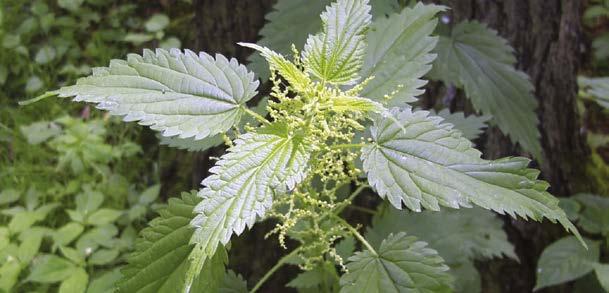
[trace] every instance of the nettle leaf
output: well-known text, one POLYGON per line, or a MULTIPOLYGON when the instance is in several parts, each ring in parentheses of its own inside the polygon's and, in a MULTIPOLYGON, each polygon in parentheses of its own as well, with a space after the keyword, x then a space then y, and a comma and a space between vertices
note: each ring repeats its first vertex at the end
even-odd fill
POLYGON ((249 292, 247 288, 247 283, 240 274, 236 274, 233 270, 228 270, 225 275, 223 279, 222 283, 218 291, 220 293, 245 293, 249 292))
POLYGON ((580 89, 580 95, 593 100, 606 109, 609 109, 609 77, 594 78, 590 78, 582 76, 578 76, 577 82, 580 89))
POLYGON ((366 0, 339 0, 330 5, 321 15, 322 23, 322 32, 308 37, 302 55, 307 71, 323 81, 334 84, 353 84, 358 78, 358 73, 362 64, 366 48, 365 33, 371 21, 370 8, 366 0))
POLYGON ((136 244, 136 250, 128 259, 128 265, 122 270, 123 278, 118 284, 118 292, 184 292, 189 290, 193 292, 214 292, 219 286, 224 273, 227 256, 225 249, 218 249, 210 260, 206 262, 200 274, 194 278, 192 282, 188 282, 187 273, 191 264, 188 258, 194 246, 188 243, 195 229, 189 223, 194 217, 193 209, 201 200, 194 192, 182 194, 181 198, 171 198, 166 208, 160 211, 160 216, 151 221, 149 226, 140 232, 140 237, 136 244))
POLYGON ((558 221, 568 230, 574 233, 579 237, 579 233, 558 205, 559 200, 547 192, 548 183, 537 179, 539 171, 527 168, 530 160, 522 157, 510 157, 497 160, 485 160, 480 157, 481 153, 450 124, 442 123, 442 117, 428 116, 428 111, 414 111, 410 108, 401 109, 393 108, 387 116, 382 116, 375 120, 371 131, 374 142, 362 149, 363 168, 367 173, 369 182, 382 198, 387 198, 392 205, 400 210, 403 204, 411 210, 420 211, 421 207, 433 210, 440 210, 440 205, 453 208, 470 207, 472 203, 481 207, 514 217, 519 216, 540 221, 544 217, 554 222, 558 221))
POLYGON ((432 78, 462 87, 476 110, 488 115, 493 115, 493 120, 503 132, 537 158, 541 157, 540 133, 537 127, 538 119, 536 114, 537 102, 533 94, 534 87, 526 74, 514 68, 516 61, 513 49, 506 40, 498 36, 497 32, 478 22, 463 22, 453 27, 451 37, 440 37, 436 50, 438 57, 430 74, 432 78))
POLYGON ((232 234, 241 234, 247 225, 250 229, 254 224, 257 217, 264 217, 265 211, 271 207, 273 196, 294 188, 296 184, 304 178, 309 157, 309 153, 302 141, 302 137, 290 135, 286 126, 282 124, 273 124, 254 133, 246 133, 237 138, 233 147, 209 170, 213 174, 201 182, 206 187, 198 193, 202 200, 195 209, 197 215, 190 224, 197 228, 190 242, 197 245, 190 257, 195 261, 194 272, 204 263, 207 257, 214 254, 218 245, 228 243, 232 234))
POLYGON ((178 136, 182 138, 192 137, 201 139, 225 132, 238 123, 245 109, 245 102, 255 96, 259 82, 254 80, 254 75, 234 59, 228 59, 218 53, 215 58, 202 52, 198 54, 188 50, 183 52, 177 49, 167 50, 157 49, 155 53, 145 49, 142 56, 135 54, 128 55, 127 60, 111 60, 109 67, 96 68, 91 76, 79 79, 76 85, 64 87, 52 93, 64 97, 75 96, 74 100, 96 103, 100 109, 108 110, 112 115, 125 115, 124 121, 136 121, 153 129, 161 131, 164 136, 178 136))
POLYGON ((369 45, 360 74, 363 78, 374 77, 363 90, 361 95, 390 105, 403 107, 407 103, 416 101, 415 97, 423 93, 422 87, 427 83, 420 78, 431 69, 431 64, 435 57, 431 52, 435 46, 438 38, 431 36, 437 24, 436 13, 446 10, 444 6, 417 4, 411 8, 406 8, 399 14, 395 14, 387 18, 381 18, 375 21, 367 35, 367 41, 369 45), (392 99, 387 100, 386 95, 393 95, 392 99))
POLYGON ((338 242, 335 246, 336 253, 340 256, 345 260, 354 253, 355 249, 355 243, 356 245, 355 239, 351 236, 347 236, 338 242))
MULTIPOLYGON (((272 11, 265 16, 267 23, 260 31, 260 39, 257 44, 261 46, 271 48, 280 54, 285 55, 290 55, 292 43, 297 48, 302 48, 309 34, 313 34, 321 30, 322 26, 319 20, 319 15, 323 12, 325 7, 332 2, 328 0, 309 1, 311 0, 278 0, 272 11)), ((373 18, 388 15, 399 9, 399 3, 395 0, 371 0, 372 12, 373 18)), ((251 63, 247 66, 252 69, 261 79, 266 80, 269 76, 269 69, 264 60, 259 54, 253 54, 247 59, 251 63)))
POLYGON ((374 19, 378 17, 385 17, 390 15, 400 10, 400 3, 396 0, 370 0, 370 4, 372 8, 371 11, 373 18, 374 19))
POLYGON ((200 152, 221 145, 224 141, 221 135, 218 134, 201 140, 197 140, 191 137, 189 138, 180 138, 176 136, 172 137, 167 137, 161 136, 159 142, 162 145, 175 148, 186 150, 190 152, 200 152))
POLYGON ((403 232, 390 236, 383 241, 377 255, 370 251, 357 252, 354 256, 350 257, 347 266, 349 271, 341 277, 340 282, 342 287, 341 292, 353 292, 448 292, 452 284, 452 278, 448 273, 449 268, 435 250, 427 247, 427 243, 418 241, 416 237, 408 236, 403 232))
POLYGON ((337 274, 334 262, 327 261, 318 265, 311 270, 299 273, 296 277, 286 284, 287 287, 295 288, 299 289, 299 292, 306 291, 308 290, 314 292, 337 292, 339 289, 337 274))
POLYGON ((496 257, 508 256, 513 259, 518 259, 511 244, 508 240, 505 232, 502 228, 503 222, 491 212, 478 208, 453 210, 439 212, 427 211, 420 213, 409 212, 393 209, 385 209, 373 218, 371 228, 367 230, 366 237, 373 245, 378 246, 390 233, 406 232, 417 237, 438 251, 448 264, 459 263, 476 259, 488 259, 496 257))
POLYGON ((431 115, 436 115, 444 118, 444 122, 453 124, 455 128, 459 130, 465 138, 472 140, 478 138, 483 131, 488 126, 486 122, 487 122, 493 118, 487 115, 478 116, 474 115, 470 115, 466 117, 463 112, 457 112, 451 113, 448 109, 444 109, 439 112, 435 113, 436 111, 430 110, 431 115))
MULTIPOLYGON (((167 146, 186 150, 190 152, 201 152, 221 145, 226 142, 223 138, 223 134, 218 134, 213 136, 198 140, 193 137, 185 138, 181 138, 177 136, 169 137, 158 135, 159 143, 167 146)), ((249 109, 262 116, 266 116, 267 114, 268 97, 263 97, 255 107, 249 109)), ((260 124, 260 122, 250 116, 244 116, 235 128, 240 130, 244 130, 244 126, 248 124, 256 126, 260 124)), ((229 131, 228 135, 234 134, 234 131, 229 131)))
POLYGON ((587 274, 593 270, 599 258, 599 250, 600 242, 585 239, 589 249, 582 246, 574 236, 568 236, 553 243, 544 249, 538 262, 537 269, 537 281, 534 290, 574 280, 579 278, 587 274))
POLYGON ((238 43, 239 45, 257 50, 261 55, 269 64, 271 70, 275 70, 282 76, 299 92, 305 92, 311 83, 310 78, 294 64, 278 53, 268 48, 254 44, 248 43, 238 43))
POLYGON ((584 230, 590 233, 595 234, 609 235, 609 198, 590 194, 585 194, 581 193, 571 197, 583 205, 583 209, 579 213, 577 221, 578 225, 584 230))

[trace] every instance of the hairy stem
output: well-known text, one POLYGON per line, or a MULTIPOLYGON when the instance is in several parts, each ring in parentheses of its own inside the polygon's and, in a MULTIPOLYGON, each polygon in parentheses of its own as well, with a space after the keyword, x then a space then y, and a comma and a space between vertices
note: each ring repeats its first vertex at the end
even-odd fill
POLYGON ((373 255, 378 256, 378 254, 374 248, 372 246, 357 230, 357 229, 352 226, 347 222, 343 219, 337 216, 335 216, 338 220, 340 222, 350 231, 352 235, 360 241, 373 255))
POLYGON ((358 143, 360 144, 339 144, 330 146, 330 149, 343 149, 348 148, 346 149, 357 148, 361 148, 365 146, 367 144, 363 143, 358 143))
POLYGON ((245 112, 254 118, 261 123, 266 125, 270 125, 270 122, 265 118, 259 114, 249 109, 244 107, 245 112))
POLYGON ((300 249, 300 247, 299 247, 288 254, 284 256, 266 273, 256 284, 250 291, 250 293, 255 293, 272 275, 288 261, 288 259, 297 254, 300 249))
MULTIPOLYGON (((356 196, 360 194, 364 189, 369 187, 370 186, 366 184, 362 184, 344 201, 347 202, 350 204, 356 196)), ((348 205, 344 205, 340 207, 334 212, 334 215, 337 215, 341 213, 348 205)))

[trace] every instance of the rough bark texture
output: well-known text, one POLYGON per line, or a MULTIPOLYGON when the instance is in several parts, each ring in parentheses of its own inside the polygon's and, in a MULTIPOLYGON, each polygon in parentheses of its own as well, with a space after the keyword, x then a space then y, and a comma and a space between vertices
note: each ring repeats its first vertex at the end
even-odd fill
MULTIPOLYGON (((576 108, 576 95, 577 91, 576 76, 579 67, 581 26, 580 20, 582 4, 579 0, 558 0, 536 1, 511 0, 499 1, 477 0, 450 0, 448 4, 451 8, 452 17, 455 23, 462 20, 475 19, 487 24, 508 40, 517 52, 518 68, 528 73, 536 89, 535 94, 539 102, 538 114, 540 119, 541 140, 545 158, 539 165, 543 172, 544 179, 550 182, 552 194, 563 196, 567 196, 575 192, 589 189, 581 185, 585 180, 585 164, 589 159, 589 152, 586 147, 583 135, 580 131, 579 119, 576 108)), ((539 256, 544 247, 560 236, 562 232, 555 225, 528 223, 506 218, 506 227, 511 241, 515 244, 521 263, 504 260, 497 260, 478 264, 483 278, 483 292, 531 292, 535 282, 535 267, 539 256)), ((484 146, 486 156, 493 158, 514 154, 517 149, 496 129, 490 129, 486 134, 484 146)), ((546 290, 549 292, 569 292, 569 285, 546 290)))

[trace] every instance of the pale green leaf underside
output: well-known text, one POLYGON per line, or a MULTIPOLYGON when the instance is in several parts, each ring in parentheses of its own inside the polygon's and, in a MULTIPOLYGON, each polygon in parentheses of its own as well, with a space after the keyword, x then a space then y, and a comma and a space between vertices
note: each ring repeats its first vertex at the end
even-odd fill
POLYGON ((251 228, 254 224, 257 217, 264 217, 266 210, 271 207, 273 195, 284 193, 287 189, 291 189, 304 178, 309 155, 299 137, 289 136, 284 126, 280 125, 273 125, 268 128, 261 129, 256 133, 247 133, 238 137, 233 147, 209 170, 212 175, 206 178, 202 183, 205 187, 198 193, 203 199, 195 209, 197 215, 190 224, 197 229, 190 242, 197 245, 197 251, 193 251, 193 255, 204 257, 214 254, 219 243, 226 244, 233 233, 238 234, 242 233, 246 226, 251 228))
POLYGON ((457 112, 451 113, 448 109, 444 109, 437 113, 436 114, 434 110, 430 111, 432 115, 436 115, 444 118, 444 122, 447 123, 453 124, 455 128, 459 130, 465 138, 472 140, 478 138, 479 136, 487 126, 486 122, 487 122, 493 117, 486 115, 478 116, 474 115, 470 115, 466 117, 463 112, 457 112))
POLYGON ((210 148, 221 145, 224 141, 219 133, 218 135, 211 136, 200 140, 196 140, 192 137, 188 138, 180 138, 176 136, 172 137, 167 137, 161 136, 159 139, 159 143, 166 146, 186 150, 190 152, 197 152, 204 151, 210 148))
POLYGON ((426 242, 437 251, 448 264, 465 263, 476 259, 481 260, 505 256, 518 260, 514 248, 507 238, 507 234, 502 228, 503 222, 490 211, 478 208, 450 210, 440 212, 426 211, 420 213, 408 212, 391 208, 377 214, 373 219, 371 228, 367 230, 366 237, 374 246, 380 245, 381 241, 391 233, 406 232, 426 242))
POLYGON ((421 207, 433 210, 440 210, 440 205, 454 208, 469 207, 474 204, 503 214, 507 213, 513 217, 519 216, 540 221, 545 217, 554 222, 558 221, 568 230, 578 235, 577 230, 558 206, 558 200, 546 191, 548 183, 536 179, 540 171, 527 168, 530 160, 522 157, 513 157, 490 161, 480 158, 481 153, 450 124, 442 123, 442 117, 429 116, 427 111, 413 111, 409 108, 401 109, 393 108, 390 117, 381 117, 376 120, 371 130, 374 143, 365 147, 362 154, 363 166, 368 176, 368 180, 381 197, 388 199, 391 204, 400 210, 403 202, 410 210, 420 211, 421 207))
POLYGON ((367 35, 368 47, 360 75, 364 78, 375 76, 365 87, 361 95, 389 105, 403 107, 407 103, 416 101, 415 97, 423 93, 422 87, 427 83, 420 78, 431 69, 431 64, 435 57, 431 52, 437 42, 437 37, 431 37, 437 23, 436 14, 446 8, 442 6, 418 4, 411 8, 406 8, 399 14, 395 14, 387 18, 380 18, 375 21, 367 35), (393 93, 392 100, 386 100, 384 96, 393 93))
POLYGON ((214 58, 202 52, 198 54, 188 50, 183 52, 177 49, 169 50, 157 49, 155 53, 146 49, 142 56, 135 54, 128 55, 127 60, 111 60, 109 67, 96 68, 91 76, 79 79, 76 85, 64 87, 54 92, 63 97, 75 96, 74 100, 97 103, 100 109, 108 110, 112 115, 124 115, 124 121, 136 121, 153 129, 161 131, 164 136, 194 137, 200 139, 224 132, 238 123, 243 113, 246 102, 254 96, 259 82, 254 80, 254 75, 234 59, 228 59, 218 54, 214 58))
POLYGON ((194 193, 183 193, 181 199, 175 198, 170 199, 167 208, 160 211, 160 216, 151 221, 149 227, 142 231, 136 245, 136 251, 129 256, 127 266, 122 270, 123 278, 118 284, 118 292, 184 292, 188 287, 193 292, 213 292, 220 284, 220 280, 224 274, 224 266, 227 259, 226 250, 220 249, 205 265, 199 276, 195 278, 193 283, 189 285, 186 274, 190 266, 188 257, 194 246, 188 243, 194 231, 189 224, 194 216, 193 209, 200 200, 194 193))
POLYGON ((357 252, 354 256, 350 257, 347 266, 349 272, 343 275, 340 280, 342 293, 355 292, 379 293, 404 292, 447 292, 452 283, 452 278, 448 273, 449 268, 435 250, 427 247, 427 243, 418 241, 416 237, 408 236, 404 232, 389 236, 381 245, 376 256, 369 251, 357 252))
POLYGON ((339 0, 330 5, 321 15, 322 23, 322 32, 308 37, 302 55, 308 71, 321 80, 335 84, 353 84, 358 78, 358 73, 361 67, 366 47, 365 32, 371 22, 370 7, 367 0, 339 0))
POLYGON ((516 61, 512 49, 508 44, 506 40, 498 36, 496 32, 477 22, 462 22, 453 28, 451 37, 440 37, 436 50, 438 57, 430 74, 431 77, 464 88, 466 95, 470 98, 475 109, 485 114, 493 116, 493 120, 503 132, 537 158, 541 158, 540 134, 537 127, 538 119, 536 114, 537 102, 532 93, 534 88, 528 77, 525 73, 514 68, 516 61))
POLYGON ((574 236, 568 236, 553 243, 544 249, 538 262, 537 269, 537 281, 534 290, 574 280, 583 276, 592 271, 598 261, 599 255, 599 242, 586 240, 589 249, 584 248, 574 236))
POLYGON ((609 77, 591 78, 579 76, 577 80, 580 91, 584 96, 593 100, 603 107, 609 110, 609 77))

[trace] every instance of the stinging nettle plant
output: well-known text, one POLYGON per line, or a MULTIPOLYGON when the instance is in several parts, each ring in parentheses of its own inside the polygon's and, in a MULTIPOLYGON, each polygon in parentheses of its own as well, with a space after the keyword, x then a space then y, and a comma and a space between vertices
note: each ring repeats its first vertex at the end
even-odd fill
POLYGON ((440 117, 410 106, 422 92, 422 76, 430 70, 438 37, 432 36, 442 6, 418 4, 395 15, 371 23, 371 6, 364 0, 338 0, 321 13, 322 31, 309 36, 301 52, 292 46, 293 56, 291 60, 267 47, 246 43, 239 44, 256 50, 269 64, 272 87, 268 105, 251 109, 245 104, 257 94, 258 82, 252 73, 234 59, 186 50, 145 50, 142 55, 131 54, 124 60, 113 60, 108 67, 94 69, 92 75, 48 94, 96 104, 99 108, 159 131, 176 145, 200 142, 210 146, 225 141, 229 148, 210 170, 211 175, 202 182, 203 188, 197 193, 184 193, 180 199, 171 199, 167 207, 144 231, 118 286, 118 292, 212 292, 245 289, 239 276, 225 269, 230 239, 261 220, 272 218, 278 223, 268 235, 276 235, 281 245, 287 249, 286 237, 300 243, 251 289, 255 292, 277 268, 286 263, 296 264, 309 273, 340 267, 340 288, 330 290, 345 292, 451 291, 453 280, 443 259, 424 242, 402 232, 390 235, 378 245, 373 245, 339 214, 363 189, 370 188, 396 208, 415 211, 478 206, 502 214, 540 221, 544 218, 559 223, 579 238, 577 230, 558 206, 558 200, 546 191, 548 184, 537 179, 539 171, 527 168, 530 160, 519 156, 487 161, 459 131, 440 117), (345 255, 338 241, 353 237, 361 242, 362 251, 345 255), (352 186, 353 192, 346 196, 340 191, 352 186))

